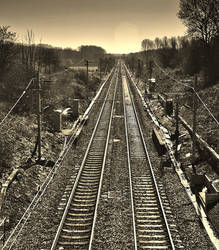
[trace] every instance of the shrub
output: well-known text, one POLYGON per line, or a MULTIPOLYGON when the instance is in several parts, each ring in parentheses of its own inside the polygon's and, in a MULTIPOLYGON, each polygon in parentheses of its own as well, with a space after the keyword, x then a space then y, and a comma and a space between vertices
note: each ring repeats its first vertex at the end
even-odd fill
MULTIPOLYGON (((25 151, 21 142, 22 138, 30 139, 33 133, 33 127, 34 126, 30 126, 30 120, 23 117, 15 116, 9 116, 11 117, 6 119, 6 120, 0 128, 0 173, 4 173, 6 169, 10 168, 16 164, 16 159, 18 155, 22 155, 24 152, 20 152, 19 148, 23 147, 21 148, 25 151)), ((6 114, 1 113, 0 116, 0 121, 3 121, 2 120, 5 115, 6 114)), ((32 121, 31 120, 32 125, 33 125, 32 121)))

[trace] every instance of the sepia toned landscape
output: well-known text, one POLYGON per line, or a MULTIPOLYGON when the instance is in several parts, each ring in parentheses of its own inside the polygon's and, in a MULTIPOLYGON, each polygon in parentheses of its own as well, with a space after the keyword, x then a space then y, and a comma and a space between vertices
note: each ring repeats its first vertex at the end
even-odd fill
POLYGON ((61 1, 57 0, 19 1, 10 0, 1 3, 0 14, 0 249, 61 249, 215 249, 219 249, 219 121, 219 69, 219 0, 156 0, 152 1, 138 0, 101 0, 61 1))

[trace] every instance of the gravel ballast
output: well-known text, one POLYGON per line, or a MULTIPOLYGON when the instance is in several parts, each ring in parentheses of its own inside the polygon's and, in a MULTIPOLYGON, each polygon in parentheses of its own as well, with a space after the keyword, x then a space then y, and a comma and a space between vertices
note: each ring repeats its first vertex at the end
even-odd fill
MULTIPOLYGON (((72 177, 76 177, 78 169, 82 161, 97 118, 106 90, 107 84, 104 88, 100 96, 96 102, 90 115, 87 124, 83 129, 77 141, 77 144, 72 146, 69 151, 66 158, 58 169, 57 172, 38 205, 33 211, 16 242, 14 249, 49 249, 51 246, 62 215, 57 209, 59 205, 66 186, 72 177)), ((11 218, 15 214, 17 214, 16 219, 10 223, 8 229, 6 226, 6 238, 7 238, 27 207, 31 201, 34 194, 32 186, 27 183, 20 192, 28 192, 33 192, 32 196, 26 202, 22 201, 20 204, 18 201, 11 200, 15 191, 12 184, 8 191, 7 198, 9 202, 6 202, 5 210, 9 212, 11 218)), ((22 182, 26 182, 26 174, 24 174, 18 182, 18 186, 20 186, 22 182)), ((29 168, 29 171, 34 173, 36 170, 33 168, 29 168)), ((49 169, 45 172, 45 176, 51 170, 49 169)), ((29 182, 33 181, 31 177, 29 182)))
POLYGON ((98 208, 98 214, 94 232, 93 249, 132 249, 133 244, 133 234, 132 219, 130 199, 129 178, 127 160, 127 152, 126 145, 124 123, 123 108, 122 95, 121 80, 119 77, 118 87, 118 91, 116 96, 116 100, 112 125, 110 143, 108 153, 107 163, 105 169, 102 188, 102 194, 98 208))
POLYGON ((214 249, 212 244, 200 221, 198 216, 195 211, 195 209, 186 192, 178 177, 177 173, 173 169, 173 167, 165 168, 164 169, 160 167, 161 159, 156 152, 153 142, 151 138, 152 129, 154 125, 147 114, 143 107, 142 102, 134 86, 131 87, 135 97, 135 101, 143 129, 143 131, 148 148, 151 159, 158 181, 161 181, 164 185, 166 192, 168 198, 171 205, 172 210, 176 223, 179 234, 184 247, 184 249, 214 249))

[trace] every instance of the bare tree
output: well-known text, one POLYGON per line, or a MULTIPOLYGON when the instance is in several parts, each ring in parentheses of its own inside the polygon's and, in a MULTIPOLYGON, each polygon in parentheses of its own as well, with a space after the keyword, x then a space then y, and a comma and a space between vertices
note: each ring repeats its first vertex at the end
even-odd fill
POLYGON ((32 30, 27 30, 27 33, 25 37, 25 43, 22 43, 21 56, 23 64, 26 65, 27 70, 31 69, 35 70, 36 68, 37 63, 36 60, 36 51, 35 38, 34 34, 32 30))
POLYGON ((147 50, 155 48, 154 47, 154 42, 152 40, 148 39, 144 39, 141 44, 142 48, 142 50, 147 50))
POLYGON ((162 39, 162 47, 164 48, 168 48, 168 40, 167 36, 164 36, 162 39))
POLYGON ((180 0, 180 11, 178 12, 178 16, 188 28, 188 34, 195 38, 199 38, 200 39, 207 45, 211 42, 212 38, 216 37, 219 33, 219 16, 218 12, 219 6, 219 0, 180 0))
POLYGON ((177 49, 177 44, 176 37, 171 37, 169 42, 171 46, 172 49, 175 50, 177 49))
POLYGON ((158 49, 162 47, 162 42, 160 38, 156 37, 154 41, 155 44, 155 48, 158 49))

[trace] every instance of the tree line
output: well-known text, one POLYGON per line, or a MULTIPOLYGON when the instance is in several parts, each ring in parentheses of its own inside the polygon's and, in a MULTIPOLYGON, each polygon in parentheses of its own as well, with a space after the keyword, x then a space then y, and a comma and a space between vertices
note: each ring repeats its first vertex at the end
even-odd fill
POLYGON ((219 72, 217 68, 219 55, 219 16, 218 12, 219 6, 219 0, 180 0, 179 5, 180 9, 177 15, 187 27, 187 35, 183 36, 171 37, 169 38, 165 36, 162 38, 157 37, 153 40, 146 38, 141 43, 143 53, 131 54, 126 59, 131 68, 139 74, 142 68, 141 64, 145 65, 145 64, 149 65, 148 60, 153 61, 155 57, 161 67, 176 69, 183 74, 192 76, 195 74, 199 74, 202 76, 205 87, 215 83, 219 80, 219 72), (143 58, 145 57, 150 58, 147 60, 143 58))
POLYGON ((18 41, 16 32, 10 30, 10 26, 0 26, 0 95, 1 101, 8 101, 9 99, 13 102, 22 91, 30 79, 36 76, 36 72, 40 71, 43 74, 50 74, 54 72, 61 71, 71 66, 85 65, 85 60, 90 60, 98 65, 101 59, 102 61, 102 68, 106 68, 106 64, 112 65, 112 61, 103 48, 97 46, 85 45, 81 46, 76 50, 69 48, 64 49, 57 47, 52 47, 51 45, 40 43, 36 44, 34 32, 32 30, 28 30, 23 41, 18 41))

